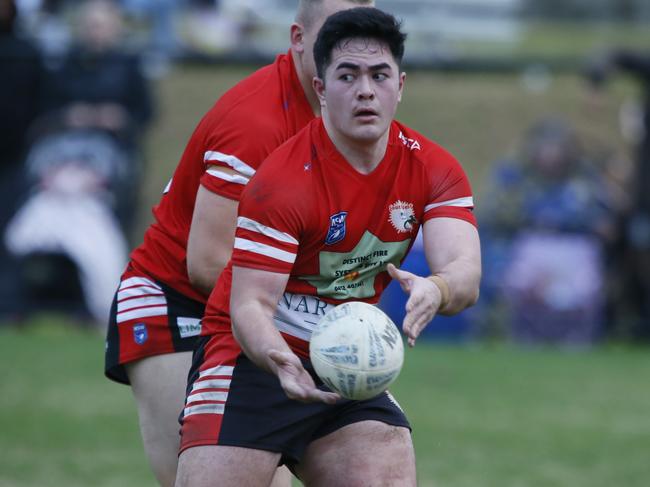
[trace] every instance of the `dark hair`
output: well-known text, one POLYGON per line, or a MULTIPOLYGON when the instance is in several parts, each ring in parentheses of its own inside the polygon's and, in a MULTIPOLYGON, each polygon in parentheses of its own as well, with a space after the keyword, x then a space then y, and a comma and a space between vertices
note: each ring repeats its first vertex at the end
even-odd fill
POLYGON ((364 38, 376 40, 387 44, 396 62, 400 66, 404 52, 404 45, 407 35, 400 30, 402 24, 395 17, 379 9, 370 7, 358 7, 337 12, 329 17, 325 22, 319 32, 314 47, 314 59, 318 76, 323 80, 325 70, 331 61, 331 55, 334 48, 340 45, 342 41, 354 38, 364 38))

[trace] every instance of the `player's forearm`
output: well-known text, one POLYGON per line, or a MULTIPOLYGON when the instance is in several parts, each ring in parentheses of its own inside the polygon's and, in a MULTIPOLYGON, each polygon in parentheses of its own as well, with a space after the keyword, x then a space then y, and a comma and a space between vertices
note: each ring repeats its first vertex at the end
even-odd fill
POLYGON ((229 255, 225 255, 219 259, 219 255, 205 256, 204 258, 188 253, 187 260, 188 277, 192 286, 207 296, 209 296, 220 274, 227 263, 229 255))
POLYGON ((272 319, 273 310, 269 306, 259 302, 251 302, 232 310, 232 325, 233 333, 247 357, 262 369, 275 374, 277 368, 276 363, 269 359, 268 350, 293 353, 275 326, 272 319))
MULTIPOLYGON (((472 259, 460 258, 445 266, 434 274, 438 276, 443 280, 442 287, 448 286, 447 302, 442 305, 438 313, 444 315, 453 315, 475 304, 479 296, 479 288, 481 276, 481 264, 472 259)), ((441 288, 440 283, 436 284, 441 288)))

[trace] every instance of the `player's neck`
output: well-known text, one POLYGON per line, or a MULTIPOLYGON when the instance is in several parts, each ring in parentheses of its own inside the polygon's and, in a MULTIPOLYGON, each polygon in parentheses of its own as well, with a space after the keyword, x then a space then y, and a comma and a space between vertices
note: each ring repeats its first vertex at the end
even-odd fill
POLYGON ((292 49, 291 53, 298 78, 304 93, 313 112, 316 117, 321 116, 320 104, 312 86, 312 78, 306 75, 302 67, 302 62, 298 54, 292 49))
POLYGON ((370 174, 377 167, 384 157, 387 149, 389 134, 387 130, 380 138, 373 142, 361 141, 347 137, 331 127, 325 116, 323 120, 327 134, 338 151, 353 168, 358 172, 362 174, 370 174))

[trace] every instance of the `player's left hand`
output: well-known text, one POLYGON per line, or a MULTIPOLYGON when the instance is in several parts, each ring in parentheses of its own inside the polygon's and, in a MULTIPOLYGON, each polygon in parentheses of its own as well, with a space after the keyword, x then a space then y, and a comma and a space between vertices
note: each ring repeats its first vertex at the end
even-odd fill
POLYGON ((331 392, 326 392, 317 388, 311 376, 303 366, 301 361, 294 353, 288 352, 281 352, 277 350, 268 350, 268 358, 275 363, 276 367, 275 371, 285 392, 289 398, 303 402, 323 402, 329 404, 333 404, 341 398, 338 394, 331 392))
POLYGON ((409 346, 414 346, 417 338, 426 325, 433 319, 440 305, 441 295, 439 289, 431 280, 397 268, 392 264, 388 264, 387 269, 390 276, 398 282, 405 293, 410 295, 405 307, 406 311, 406 315, 403 322, 403 330, 406 335, 409 346))

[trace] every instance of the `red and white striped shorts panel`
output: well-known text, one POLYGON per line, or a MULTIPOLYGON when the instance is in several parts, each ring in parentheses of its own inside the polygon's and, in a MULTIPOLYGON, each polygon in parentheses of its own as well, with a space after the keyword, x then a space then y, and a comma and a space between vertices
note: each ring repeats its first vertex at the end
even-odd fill
POLYGON ((118 324, 129 321, 144 318, 158 316, 167 316, 168 312, 167 304, 167 300, 161 287, 153 281, 147 278, 138 276, 139 277, 130 277, 122 280, 119 286, 117 296, 117 313, 116 320, 118 324))
POLYGON ((129 382, 124 365, 147 357, 171 353, 192 351, 201 330, 201 322, 205 309, 205 305, 186 296, 141 271, 129 266, 123 274, 114 298, 108 325, 105 356, 105 373, 107 377, 118 382, 128 384, 129 382))
POLYGON ((128 270, 124 274, 116 294, 115 324, 108 325, 117 327, 119 338, 119 354, 118 363, 123 364, 151 356, 175 352, 175 348, 169 322, 168 300, 162 287, 153 280, 133 271, 128 270))
POLYGON ((207 368, 199 372, 199 378, 193 383, 192 388, 186 400, 186 404, 183 413, 183 417, 186 418, 195 414, 223 414, 231 382, 234 366, 220 365, 219 366, 207 368))
POLYGON ((221 335, 205 338, 195 353, 190 376, 186 400, 182 415, 181 440, 181 452, 193 446, 217 444, 225 411, 236 361, 241 350, 232 335, 221 335), (224 341, 229 343, 216 353, 215 346, 218 341, 223 346, 224 341))

